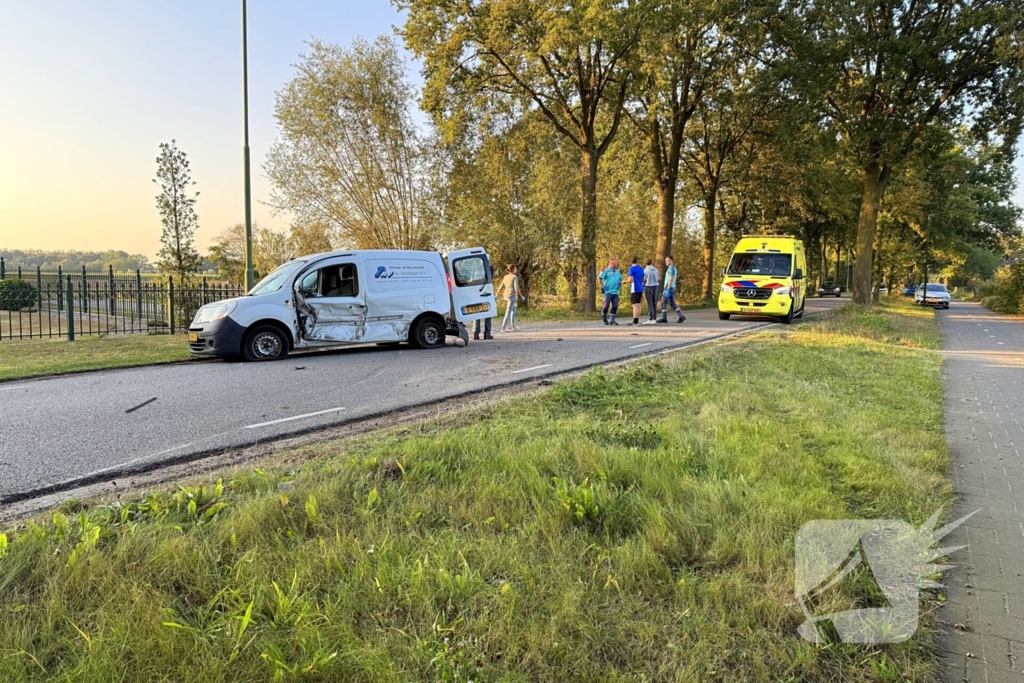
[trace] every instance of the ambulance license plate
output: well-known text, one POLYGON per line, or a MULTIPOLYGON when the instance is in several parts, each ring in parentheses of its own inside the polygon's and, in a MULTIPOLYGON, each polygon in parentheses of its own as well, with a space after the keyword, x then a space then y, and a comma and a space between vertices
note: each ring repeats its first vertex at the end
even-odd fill
POLYGON ((190 332, 188 335, 189 342, 198 342, 199 338, 197 332, 190 332))
POLYGON ((741 314, 763 314, 763 310, 759 308, 741 308, 740 311, 741 314))
POLYGON ((485 312, 489 310, 489 304, 485 303, 476 304, 465 306, 463 308, 463 314, 472 314, 481 312, 485 312))

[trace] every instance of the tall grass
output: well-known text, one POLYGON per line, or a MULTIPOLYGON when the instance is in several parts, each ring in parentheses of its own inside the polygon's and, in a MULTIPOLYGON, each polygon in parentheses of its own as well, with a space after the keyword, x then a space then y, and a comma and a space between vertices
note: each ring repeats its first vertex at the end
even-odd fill
MULTIPOLYGON (((10 531, 0 545, 0 655, 4 680, 149 681, 812 681, 925 680, 932 674, 927 627, 908 643, 879 647, 806 644, 794 631, 803 618, 793 596, 794 533, 808 519, 847 517, 903 518, 917 525, 950 499, 941 423, 941 389, 933 319, 923 311, 850 308, 823 322, 752 337, 558 383, 551 390, 444 423, 310 447, 316 458, 298 469, 250 469, 210 482, 101 505, 68 504, 61 512, 10 531)), ((828 609, 850 608, 870 597, 856 584, 835 592, 828 609)))

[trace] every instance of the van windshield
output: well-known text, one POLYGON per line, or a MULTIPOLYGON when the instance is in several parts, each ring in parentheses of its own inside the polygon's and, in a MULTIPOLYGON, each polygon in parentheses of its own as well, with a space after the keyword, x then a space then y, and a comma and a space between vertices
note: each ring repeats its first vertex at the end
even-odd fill
POLYGON ((286 283, 305 262, 300 260, 295 260, 284 264, 262 279, 253 288, 248 294, 250 296, 260 295, 275 292, 281 289, 286 283))
POLYGON ((789 276, 791 272, 792 256, 788 254, 774 253, 738 253, 733 255, 727 271, 728 275, 789 276))

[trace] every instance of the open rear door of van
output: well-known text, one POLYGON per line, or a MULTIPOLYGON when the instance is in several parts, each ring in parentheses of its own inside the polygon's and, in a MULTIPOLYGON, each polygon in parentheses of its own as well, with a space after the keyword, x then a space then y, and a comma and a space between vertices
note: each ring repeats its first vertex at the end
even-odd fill
POLYGON ((484 249, 479 247, 448 252, 448 272, 453 308, 456 321, 464 323, 495 316, 498 312, 494 294, 492 270, 487 254, 484 249))

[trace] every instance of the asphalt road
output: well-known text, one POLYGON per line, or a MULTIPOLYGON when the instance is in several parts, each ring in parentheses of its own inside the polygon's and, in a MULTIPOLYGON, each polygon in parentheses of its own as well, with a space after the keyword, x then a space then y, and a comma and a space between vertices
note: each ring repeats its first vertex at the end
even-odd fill
MULTIPOLYGON (((519 333, 495 333, 495 341, 470 342, 467 347, 426 350, 364 346, 291 356, 283 361, 259 364, 219 361, 129 369, 0 384, 0 503, 98 476, 158 466, 166 462, 266 440, 523 381, 699 342, 732 332, 765 326, 765 318, 718 320, 715 309, 691 311, 685 324, 608 327, 599 322, 525 323, 519 333)), ((843 299, 808 299, 807 315, 842 304, 843 299)))

